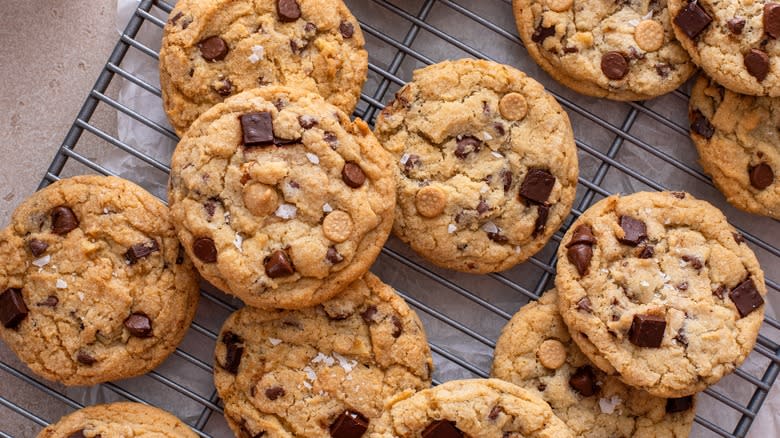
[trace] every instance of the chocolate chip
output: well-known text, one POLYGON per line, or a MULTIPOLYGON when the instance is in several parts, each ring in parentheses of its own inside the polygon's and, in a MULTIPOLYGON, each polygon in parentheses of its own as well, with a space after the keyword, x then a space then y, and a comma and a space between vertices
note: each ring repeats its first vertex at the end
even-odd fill
POLYGON ((460 159, 465 159, 470 153, 474 152, 478 152, 481 148, 482 142, 475 137, 466 135, 467 136, 459 136, 456 140, 456 147, 454 153, 455 156, 460 159))
POLYGON ((642 247, 639 253, 639 258, 644 259, 648 259, 653 257, 654 255, 654 247, 650 245, 644 245, 646 246, 642 247))
POLYGON ((243 343, 243 339, 237 334, 228 331, 223 336, 222 341, 226 346, 226 350, 225 359, 221 367, 232 374, 237 374, 238 369, 240 364, 244 349, 240 344, 243 343))
POLYGON ((180 243, 177 250, 177 257, 175 261, 176 264, 179 265, 183 264, 185 256, 184 248, 180 243))
POLYGON ((477 211, 480 215, 485 213, 489 211, 490 209, 489 205, 484 200, 480 200, 478 204, 476 209, 477 211))
POLYGON ((59 235, 65 235, 79 226, 79 221, 73 211, 68 206, 58 206, 51 209, 52 232, 59 235))
POLYGON ((490 420, 494 420, 498 417, 500 413, 504 412, 503 408, 501 406, 497 405, 491 409, 491 410, 488 416, 489 421, 490 420))
POLYGON ((577 369, 575 373, 570 376, 569 385, 585 398, 596 394, 598 389, 594 372, 590 366, 584 366, 577 369))
POLYGON ((198 44, 202 57, 207 61, 211 62, 224 60, 229 50, 226 42, 218 36, 212 36, 200 41, 198 44))
POLYGON ((518 194, 524 198, 543 205, 547 200, 554 186, 556 179, 548 170, 531 168, 527 173, 522 183, 518 194))
POLYGON ((446 420, 438 420, 431 423, 425 428, 421 434, 421 438, 459 438, 464 437, 464 434, 456 427, 454 422, 446 420))
POLYGON ((132 336, 143 338, 150 337, 152 334, 152 326, 150 318, 142 312, 135 312, 125 319, 123 323, 132 336))
POLYGON ((277 13, 280 21, 285 22, 291 22, 296 20, 301 17, 301 12, 299 4, 296 0, 277 0, 277 13))
POLYGON ((197 257, 202 261, 206 263, 213 263, 217 261, 217 250, 214 242, 211 238, 205 237, 198 237, 193 243, 192 249, 196 257, 197 257))
POLYGON ((508 242, 508 237, 497 232, 487 232, 487 237, 491 240, 495 242, 500 244, 504 244, 508 242))
POLYGON ((275 146, 280 147, 286 146, 292 144, 300 143, 301 142, 301 138, 300 137, 291 139, 285 139, 278 137, 274 136, 273 142, 275 146))
POLYGON ((228 79, 224 79, 219 85, 214 87, 215 91, 221 96, 226 97, 231 95, 233 91, 233 86, 232 82, 228 79))
POLYGON ((269 400, 273 401, 285 395, 285 391, 282 387, 276 386, 268 388, 265 391, 265 395, 269 400))
POLYGON ((726 294, 728 291, 727 287, 724 285, 720 285, 719 287, 712 291, 713 295, 717 296, 719 299, 723 299, 726 294))
POLYGON ((270 112, 252 112, 240 116, 240 120, 243 136, 243 145, 247 147, 268 146, 273 144, 274 140, 272 120, 272 116, 270 112))
POLYGON ((22 289, 10 288, 4 291, 0 296, 0 320, 5 328, 15 329, 28 316, 28 310, 23 298, 22 289))
POLYGON ((623 215, 619 217, 619 223, 624 232, 624 236, 617 239, 622 243, 632 246, 636 246, 647 238, 647 229, 645 223, 632 217, 623 215))
POLYGON ((209 219, 210 220, 214 215, 216 211, 216 204, 215 200, 210 198, 204 204, 204 208, 206 212, 209 219))
POLYGON ((497 134, 501 136, 505 135, 505 128, 503 124, 498 122, 496 122, 493 126, 497 134))
POLYGON ((334 246, 330 246, 327 250, 326 255, 326 260, 335 265, 343 261, 344 257, 340 254, 334 246))
POLYGON ((548 204, 540 204, 537 208, 537 217, 534 224, 534 230, 531 237, 535 237, 543 233, 548 219, 549 213, 551 206, 548 204))
POLYGON ((503 188, 506 193, 510 190, 512 183, 513 177, 512 173, 509 170, 505 169, 501 171, 501 176, 503 184, 503 188))
POLYGON ((588 272, 593 253, 591 246, 586 244, 576 244, 567 248, 567 258, 576 268, 580 276, 585 276, 588 272))
POLYGON ((404 166, 405 171, 407 172, 414 168, 420 167, 421 163, 420 157, 418 155, 414 154, 410 154, 404 166))
POLYGON ((391 319, 393 326, 394 326, 393 331, 391 334, 393 338, 399 338, 403 331, 403 324, 401 320, 396 315, 392 315, 391 319))
POLYGON ((547 386, 547 385, 543 383, 539 383, 537 386, 537 388, 540 392, 544 392, 546 390, 547 386))
POLYGON ((339 29, 341 34, 344 39, 349 39, 350 37, 351 39, 354 34, 354 25, 351 23, 347 21, 342 21, 340 24, 339 29))
POLYGON ((737 244, 741 244, 745 242, 744 236, 740 233, 736 232, 733 232, 732 235, 734 239, 737 244))
POLYGON ((763 20, 764 32, 771 37, 776 39, 780 37, 780 4, 776 3, 768 3, 764 5, 763 12, 763 20))
POLYGON ((278 278, 292 275, 295 271, 291 261, 287 253, 283 250, 274 250, 271 254, 264 262, 265 272, 271 278, 278 278))
POLYGON ((298 121, 300 126, 305 129, 310 129, 317 125, 318 123, 317 119, 313 116, 307 115, 302 115, 298 117, 298 121))
POLYGON ((374 317, 375 317, 378 312, 378 310, 376 306, 371 305, 364 311, 360 314, 362 319, 367 323, 374 323, 375 321, 374 317))
POLYGON ((537 43, 541 43, 547 38, 555 35, 555 26, 545 27, 540 24, 535 30, 531 37, 532 41, 537 43))
POLYGON ((741 17, 735 17, 728 20, 726 24, 729 31, 733 34, 738 35, 742 34, 746 23, 746 19, 741 17))
POLYGON ((179 12, 171 17, 169 21, 171 25, 176 25, 179 19, 183 16, 183 12, 181 11, 179 11, 179 12))
POLYGON ((591 302, 587 296, 582 298, 577 302, 577 309, 581 311, 586 311, 584 312, 592 313, 592 306, 591 302))
POLYGON ((674 19, 674 22, 689 38, 694 39, 712 22, 712 17, 698 4, 700 3, 694 1, 690 3, 680 11, 674 19))
POLYGON ((360 413, 344 410, 329 427, 331 437, 336 438, 361 438, 368 428, 369 420, 360 413))
POLYGON ((92 365, 97 362, 97 359, 92 356, 91 354, 84 350, 80 350, 77 352, 77 356, 76 358, 78 362, 84 365, 92 365))
POLYGON ((729 297, 735 305, 742 319, 763 305, 764 301, 751 277, 741 283, 729 292, 729 297))
POLYGON ((314 23, 310 22, 307 22, 304 26, 304 31, 308 34, 312 34, 316 32, 317 31, 317 27, 314 23))
POLYGON ((773 183, 774 177, 774 173, 771 167, 766 163, 761 163, 757 165, 749 167, 749 177, 752 186, 757 189, 762 190, 768 187, 773 183))
POLYGON ((684 291, 688 289, 689 285, 687 281, 684 281, 675 286, 679 290, 684 291))
POLYGON ((691 264, 691 265, 694 269, 698 270, 702 269, 703 265, 703 264, 702 260, 697 257, 689 255, 682 255, 682 260, 691 264))
POLYGON ((693 402, 693 396, 685 396, 687 397, 675 398, 671 398, 667 399, 666 404, 666 413, 674 413, 686 411, 692 408, 693 402))
POLYGON ((611 51, 604 54, 601 59, 601 70, 607 78, 614 80, 622 79, 628 73, 629 67, 628 62, 622 53, 615 51, 611 51))
POLYGON ((352 188, 357 188, 361 187, 364 183, 366 179, 366 175, 358 164, 350 161, 346 162, 342 170, 342 179, 346 185, 352 188))
POLYGON ((337 136, 331 132, 325 132, 323 135, 323 140, 332 148, 330 149, 336 150, 339 144, 339 142, 337 136))
POLYGON ((656 348, 660 347, 663 339, 666 322, 664 317, 655 315, 645 314, 636 314, 633 318, 632 324, 628 334, 630 342, 639 347, 656 348))
POLYGON ((672 69, 671 65, 667 63, 656 63, 654 66, 657 74, 662 77, 665 78, 669 75, 672 69))
POLYGON ((688 346, 688 339, 683 329, 680 329, 678 333, 673 339, 681 345, 682 345, 686 347, 688 346))
POLYGON ((686 195, 686 193, 684 192, 674 191, 669 193, 673 194, 671 195, 678 199, 685 199, 686 195))
POLYGON ((580 50, 576 47, 572 47, 574 46, 570 47, 565 47, 563 48, 563 52, 568 54, 573 53, 578 53, 579 51, 580 50))
POLYGON ((762 50, 756 49, 751 49, 748 53, 744 55, 744 64, 749 74, 755 77, 760 82, 766 78, 770 67, 768 54, 762 50))
POLYGON ((40 240, 34 239, 30 239, 28 242, 28 247, 33 256, 37 257, 44 253, 48 247, 48 243, 40 240))
POLYGON ((130 247, 124 254, 125 258, 129 264, 136 264, 139 260, 148 256, 153 252, 159 251, 159 247, 156 240, 153 239, 146 242, 135 244, 130 247))
POLYGON ((566 247, 570 247, 577 244, 581 244, 592 245, 598 242, 593 234, 592 229, 589 225, 583 224, 576 227, 573 233, 572 237, 566 247))
POLYGON ((694 110, 691 115, 691 122, 690 127, 691 131, 709 140, 714 134, 714 127, 704 115, 698 110, 694 110))
POLYGON ((50 295, 43 301, 39 302, 36 304, 37 306, 56 307, 59 301, 57 297, 52 295, 50 295))
POLYGON ((84 434, 84 429, 82 429, 71 433, 67 438, 86 438, 86 436, 84 434))

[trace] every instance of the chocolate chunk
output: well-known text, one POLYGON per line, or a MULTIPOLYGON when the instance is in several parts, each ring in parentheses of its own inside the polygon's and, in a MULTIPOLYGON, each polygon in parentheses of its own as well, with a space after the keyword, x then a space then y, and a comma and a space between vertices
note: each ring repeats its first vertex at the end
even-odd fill
POLYGON ((498 417, 500 413, 504 412, 502 407, 498 405, 495 405, 491 410, 488 416, 489 421, 490 420, 494 420, 498 417))
POLYGON ((211 238, 205 237, 198 237, 193 243, 192 249, 196 257, 197 257, 202 261, 206 263, 213 263, 217 261, 217 250, 214 242, 211 238))
POLYGON ((366 417, 359 413, 345 410, 336 419, 330 426, 330 435, 334 438, 361 438, 368 428, 369 421, 366 417))
POLYGON ((556 179, 549 171, 541 169, 537 169, 531 168, 527 173, 520 187, 519 194, 524 198, 543 205, 547 200, 554 186, 556 179))
POLYGON ((339 26, 339 29, 341 34, 344 39, 349 39, 350 37, 351 39, 354 34, 354 25, 351 23, 347 21, 342 21, 339 26))
POLYGON ((512 183, 513 177, 512 173, 509 170, 505 169, 501 171, 501 176, 503 184, 503 188, 506 193, 510 190, 512 183))
POLYGON ((682 260, 691 264, 692 265, 690 266, 697 270, 701 270, 703 266, 703 262, 698 257, 687 255, 683 255, 682 260))
POLYGON ((318 123, 317 119, 313 116, 307 115, 302 115, 298 117, 298 121, 300 126, 305 129, 310 129, 317 125, 318 123))
POLYGON ((249 147, 268 146, 273 144, 274 140, 272 120, 272 115, 268 112, 253 112, 239 116, 243 134, 243 143, 245 147, 249 147))
POLYGON ((292 139, 285 139, 278 137, 274 136, 274 138, 273 142, 275 146, 280 147, 286 146, 292 144, 300 143, 301 142, 301 138, 300 137, 292 139))
POLYGON ((71 433, 67 438, 86 438, 84 434, 84 429, 82 429, 71 433))
POLYGON ((574 245, 581 244, 592 245, 598 242, 593 234, 592 229, 589 225, 584 224, 577 226, 574 231, 571 239, 567 245, 568 248, 574 245))
POLYGON ((232 82, 228 79, 224 79, 219 85, 214 87, 215 91, 221 96, 226 97, 231 95, 233 91, 233 86, 232 82))
POLYGON ((575 373, 570 376, 569 385, 585 398, 596 394, 598 389, 594 372, 590 366, 584 366, 577 369, 575 373))
POLYGON ((542 43, 547 38, 555 35, 555 26, 545 27, 540 24, 539 27, 537 27, 532 35, 532 41, 538 43, 542 43))
POLYGON ((654 255, 654 247, 650 245, 645 245, 640 251, 638 256, 642 259, 648 259, 653 257, 654 255))
POLYGON ((44 253, 48 247, 47 243, 43 241, 35 239, 30 239, 28 242, 28 247, 33 256, 37 257, 44 253))
POLYGON ((746 23, 746 19, 742 17, 735 17, 728 20, 726 24, 729 31, 733 34, 738 35, 742 34, 746 23))
POLYGON ((591 246, 586 244, 576 244, 569 247, 567 251, 567 258, 576 268, 580 276, 585 276, 588 272, 593 253, 591 246))
POLYGON ((741 233, 737 232, 733 232, 732 234, 734 239, 737 244, 741 244, 745 242, 745 238, 744 237, 741 233))
POLYGON ((152 326, 150 318, 142 312, 135 312, 125 319, 123 323, 130 333, 133 336, 141 338, 150 337, 152 334, 152 326))
POLYGON ((581 311, 586 311, 584 312, 592 313, 592 306, 591 302, 587 296, 582 298, 577 302, 577 309, 581 311))
POLYGON ((280 22, 292 22, 296 20, 301 17, 301 12, 299 4, 296 0, 277 0, 277 12, 280 22))
POLYGON ((671 398, 667 399, 666 406, 666 413, 674 413, 686 411, 692 408, 693 402, 693 396, 685 396, 687 397, 675 398, 671 398))
POLYGON ((97 359, 92 356, 91 354, 84 350, 80 350, 77 352, 77 356, 76 358, 78 362, 84 365, 92 365, 97 362, 97 359))
POLYGON ((223 336, 222 341, 226 347, 225 359, 222 366, 225 370, 236 375, 240 364, 244 349, 240 344, 243 343, 243 339, 237 334, 228 331, 223 336))
POLYGON ((229 50, 227 43, 223 39, 218 36, 212 36, 200 41, 198 44, 202 57, 207 61, 211 62, 224 60, 229 50))
POLYGON ((146 242, 135 244, 130 247, 124 254, 125 258, 129 264, 136 264, 139 260, 148 256, 153 252, 159 251, 159 247, 156 240, 153 239, 146 242))
POLYGON ((671 65, 667 63, 656 63, 654 66, 657 74, 662 77, 665 78, 669 75, 672 69, 671 65))
POLYGON ((378 312, 378 310, 376 306, 371 305, 364 311, 360 314, 363 320, 367 323, 371 323, 375 322, 374 318, 378 312))
POLYGON ((763 305, 764 301, 757 288, 752 278, 748 278, 729 292, 729 297, 735 305, 742 319, 763 305))
POLYGON ((285 395, 285 391, 282 387, 276 386, 268 388, 265 391, 265 395, 269 400, 273 401, 285 395))
POLYGON ((52 232, 59 235, 65 235, 79 226, 79 221, 72 209, 66 206, 58 206, 51 209, 52 232))
POLYGON ((709 140, 714 134, 714 127, 704 115, 698 110, 694 110, 691 115, 691 122, 690 127, 691 131, 709 140))
POLYGON ((633 319, 631 327, 629 331, 629 341, 639 347, 656 348, 660 347, 663 339, 666 322, 664 317, 655 315, 650 315, 636 314, 633 319))
POLYGON ((607 78, 614 80, 622 79, 628 73, 629 69, 628 61, 622 53, 615 51, 611 51, 604 54, 601 59, 601 70, 607 78))
POLYGON ((483 200, 480 200, 478 204, 476 209, 479 214, 481 215, 490 210, 490 208, 487 203, 483 200))
POLYGON ((352 188, 357 188, 361 187, 364 183, 366 179, 366 175, 358 164, 350 161, 351 162, 346 162, 342 170, 342 179, 346 185, 352 188))
POLYGON ((534 230, 531 237, 535 237, 543 233, 548 219, 549 211, 551 207, 549 204, 540 204, 537 209, 537 217, 534 224, 534 230))
POLYGON ((744 55, 744 64, 749 74, 755 77, 760 82, 765 79, 769 71, 770 66, 769 61, 769 57, 767 53, 758 49, 751 49, 748 53, 744 55))
POLYGON ((621 243, 633 246, 637 246, 641 242, 647 239, 647 231, 646 224, 642 221, 629 216, 619 216, 619 223, 624 232, 624 236, 618 239, 621 243))
POLYGON ((719 287, 712 291, 713 295, 717 296, 719 299, 723 299, 726 294, 728 291, 727 287, 724 285, 720 285, 719 287))
POLYGON ((773 183, 774 177, 774 173, 771 167, 766 163, 761 163, 756 166, 749 167, 749 178, 752 186, 758 190, 762 190, 768 187, 773 183))
POLYGON ((764 5, 763 12, 763 20, 764 32, 771 37, 776 39, 780 37, 780 4, 776 3, 768 3, 764 5))
POLYGON ((395 315, 392 315, 391 320, 394 327, 393 326, 393 331, 391 334, 393 338, 399 338, 403 331, 403 324, 399 317, 395 315))
POLYGON ((487 237, 491 240, 497 243, 502 244, 507 243, 508 241, 508 237, 497 232, 487 232, 487 237))
POLYGON ((36 304, 37 306, 56 307, 59 301, 57 297, 52 295, 49 295, 45 300, 40 302, 36 304))
POLYGON ((688 339, 683 329, 680 329, 678 333, 673 339, 681 345, 682 345, 686 347, 688 346, 688 339))
POLYGON ((673 21, 689 38, 694 39, 712 22, 712 17, 698 4, 700 3, 694 1, 690 3, 677 14, 673 21))
POLYGON ((456 140, 456 147, 454 153, 455 156, 460 159, 466 159, 469 154, 473 152, 478 152, 481 148, 482 142, 475 137, 466 135, 467 136, 459 136, 456 140))
POLYGON ((28 316, 28 310, 23 298, 22 289, 10 288, 4 291, 0 296, 0 320, 5 328, 15 329, 28 316))
POLYGON ((454 422, 446 420, 438 420, 431 423, 425 428, 421 434, 421 438, 461 438, 465 435, 456 427, 454 422))
POLYGON ((295 271, 291 261, 287 253, 283 250, 276 250, 264 261, 264 265, 266 273, 270 278, 278 278, 292 275, 295 271))
POLYGON ((336 150, 339 144, 339 143, 338 139, 336 135, 330 132, 325 132, 323 135, 323 140, 332 148, 330 149, 336 150))
POLYGON ((326 254, 326 260, 335 265, 343 261, 344 257, 340 254, 334 246, 330 246, 327 251, 326 254))

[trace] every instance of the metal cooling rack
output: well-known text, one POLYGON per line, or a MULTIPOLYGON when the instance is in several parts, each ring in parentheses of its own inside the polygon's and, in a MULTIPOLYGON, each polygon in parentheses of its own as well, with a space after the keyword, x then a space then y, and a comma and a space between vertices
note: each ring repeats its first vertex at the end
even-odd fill
MULTIPOLYGON (((765 266, 780 266, 780 239, 771 233, 779 222, 751 217, 728 207, 697 165, 687 139, 687 94, 683 89, 649 102, 619 103, 587 98, 560 87, 529 61, 514 28, 510 0, 400 0, 346 1, 363 26, 370 55, 369 78, 355 115, 371 122, 397 89, 405 83, 413 69, 447 58, 473 57, 490 59, 518 66, 546 85, 572 117, 583 171, 579 181, 577 201, 567 225, 596 200, 627 187, 646 190, 685 189, 722 207, 738 226, 750 221, 749 229, 740 229, 765 266)), ((473 276, 441 270, 423 262, 396 240, 390 239, 373 270, 394 286, 420 314, 428 330, 437 370, 434 383, 453 378, 487 377, 490 367, 490 356, 501 327, 522 304, 537 297, 552 284, 556 248, 563 234, 559 231, 545 249, 528 262, 508 272, 486 276, 473 276)), ((200 436, 227 436, 220 403, 211 381, 213 345, 222 321, 239 303, 215 290, 205 289, 197 318, 180 348, 158 369, 141 377, 84 390, 66 388, 42 380, 12 358, 0 361, 0 379, 10 385, 21 387, 25 396, 12 400, 0 393, 0 411, 15 418, 0 417, 0 430, 9 424, 27 423, 26 432, 11 430, 0 431, 0 437, 30 435, 73 409, 83 408, 82 401, 96 397, 103 401, 128 400, 153 404, 169 410, 187 421, 200 436)), ((123 61, 131 50, 156 60, 158 53, 137 39, 151 28, 162 28, 173 5, 163 1, 143 0, 127 25, 41 183, 41 188, 63 176, 80 173, 113 174, 109 169, 78 147, 83 143, 123 151, 154 172, 169 172, 169 166, 95 123, 97 112, 126 116, 158 133, 161 139, 177 140, 175 134, 166 126, 110 96, 119 82, 127 81, 160 98, 160 88, 123 68, 123 61)), ((701 396, 695 428, 705 436, 745 437, 780 370, 780 322, 767 316, 752 357, 754 365, 750 370, 744 367, 725 379, 745 390, 737 397, 728 397, 717 384, 701 396)), ((766 270, 770 295, 780 291, 777 268, 766 270)))

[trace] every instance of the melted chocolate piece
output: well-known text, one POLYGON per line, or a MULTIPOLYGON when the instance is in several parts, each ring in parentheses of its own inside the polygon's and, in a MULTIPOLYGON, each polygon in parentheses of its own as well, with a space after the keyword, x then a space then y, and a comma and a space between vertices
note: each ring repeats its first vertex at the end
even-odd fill
POLYGON ((629 331, 629 341, 638 347, 649 348, 656 348, 660 347, 662 342, 666 325, 666 320, 662 316, 638 314, 634 316, 631 327, 629 331))

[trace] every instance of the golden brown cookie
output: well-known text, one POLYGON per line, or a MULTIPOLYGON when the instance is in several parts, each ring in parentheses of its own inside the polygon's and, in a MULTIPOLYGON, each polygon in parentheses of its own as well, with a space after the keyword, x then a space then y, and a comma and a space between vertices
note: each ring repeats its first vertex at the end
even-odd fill
POLYGON ((177 438, 193 438, 197 436, 191 429, 177 418, 169 413, 160 409, 138 403, 124 402, 98 405, 86 407, 63 417, 58 422, 47 427, 39 434, 37 438, 110 438, 129 437, 148 438, 156 437, 177 438))

